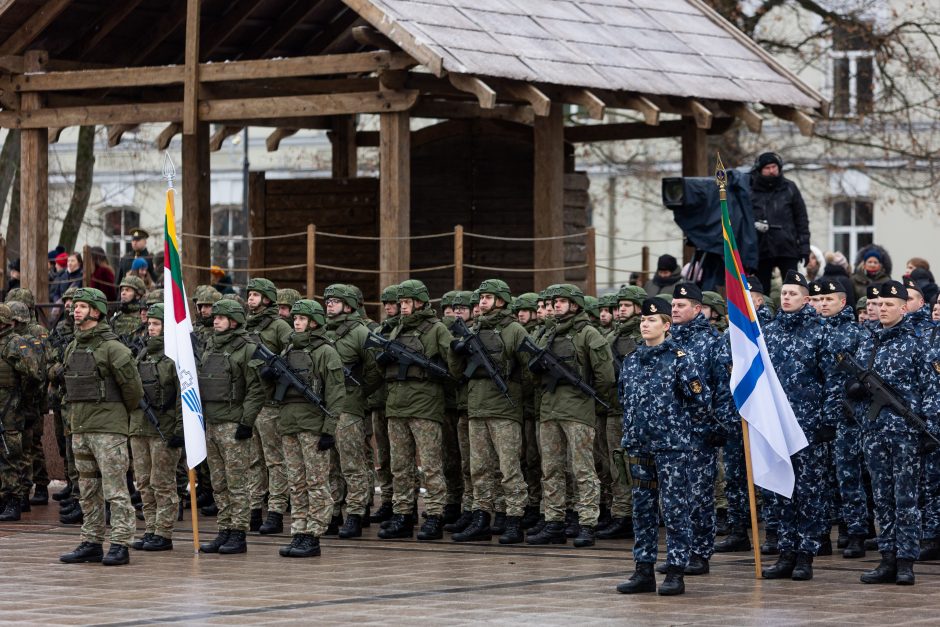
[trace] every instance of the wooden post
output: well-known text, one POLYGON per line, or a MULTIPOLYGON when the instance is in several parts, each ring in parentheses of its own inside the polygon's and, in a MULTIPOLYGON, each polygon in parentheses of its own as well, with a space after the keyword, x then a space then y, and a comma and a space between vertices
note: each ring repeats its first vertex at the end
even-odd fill
POLYGON ((649 246, 644 245, 642 248, 641 257, 641 267, 642 271, 638 282, 641 287, 645 286, 649 279, 650 265, 650 251, 649 246))
POLYGON ((409 112, 380 113, 380 238, 380 288, 404 280, 409 275, 410 261, 410 200, 410 159, 410 121, 409 112))
POLYGON ((307 224, 307 230, 306 285, 307 283, 306 295, 307 299, 313 299, 316 293, 315 278, 315 246, 316 228, 314 224, 307 224))
POLYGON ((4 238, 0 235, 0 288, 6 289, 7 283, 7 257, 6 242, 4 238))
MULTIPOLYGON (((210 242, 208 238, 211 232, 209 127, 207 123, 199 123, 196 128, 196 133, 191 135, 183 134, 182 159, 182 256, 184 264, 208 267, 210 263, 210 242), (193 235, 201 235, 207 237, 193 237, 193 235)), ((184 266, 183 273, 184 284, 191 295, 196 286, 208 282, 209 276, 208 271, 184 266)))
MULTIPOLYGON (((535 238, 555 237, 564 235, 564 122, 562 106, 553 102, 549 116, 534 118, 534 155, 533 230, 535 238)), ((564 264, 564 243, 563 239, 537 240, 533 244, 533 268, 561 268, 564 264)), ((539 291, 551 284, 564 282, 564 270, 547 270, 534 272, 534 290, 539 291)))
POLYGON ((91 248, 87 243, 83 247, 82 257, 83 255, 83 274, 82 285, 86 287, 91 286, 92 272, 90 257, 91 259, 91 248))
POLYGON ((332 117, 332 178, 356 178, 358 170, 356 135, 356 115, 345 115, 332 117))
POLYGON ((463 278, 464 239, 464 229, 462 225, 456 225, 454 232, 454 290, 463 290, 464 283, 463 278))
MULTIPOLYGON (((681 139, 682 153, 682 175, 686 177, 695 177, 708 176, 708 159, 706 130, 698 127, 694 118, 686 116, 682 118, 683 127, 681 139)), ((683 249, 683 265, 691 261, 695 248, 684 244, 683 249)))
MULTIPOLYGON (((20 192, 20 260, 21 286, 30 289, 37 303, 48 302, 48 272, 47 268, 48 234, 48 129, 23 129, 21 133, 20 192)), ((31 50, 24 54, 24 71, 29 72, 40 72, 48 59, 47 52, 31 50)), ((24 113, 39 110, 42 106, 42 97, 35 93, 24 93, 21 97, 21 106, 24 113)))
POLYGON ((592 226, 587 228, 585 234, 586 240, 585 245, 586 265, 585 294, 596 295, 597 291, 596 280, 596 229, 592 226))
POLYGON ((183 135, 192 135, 197 132, 198 114, 199 57, 200 11, 201 0, 187 0, 186 19, 184 86, 183 121, 183 135))

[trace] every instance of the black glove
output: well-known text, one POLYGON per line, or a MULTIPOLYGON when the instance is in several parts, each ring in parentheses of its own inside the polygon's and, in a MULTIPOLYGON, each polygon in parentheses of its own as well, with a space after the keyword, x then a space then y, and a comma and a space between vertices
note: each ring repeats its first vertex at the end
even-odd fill
POLYGON ((236 440, 243 440, 251 438, 253 435, 253 428, 247 425, 239 424, 235 432, 234 436, 236 440))
POLYGON ((279 378, 276 370, 265 364, 259 371, 259 375, 262 380, 269 381, 273 381, 279 378))
POLYGON ((529 370, 534 374, 539 375, 546 374, 547 370, 537 358, 533 358, 533 359, 529 361, 528 366, 529 370))
POLYGON ((846 381, 844 387, 845 387, 846 397, 852 400, 859 401, 866 399, 868 395, 867 388, 855 378, 851 378, 846 381))
POLYGON ((834 426, 830 425, 824 425, 817 430, 812 442, 814 444, 822 444, 832 442, 836 436, 836 430, 834 426))
POLYGON ((321 434, 321 435, 317 444, 317 449, 320 451, 326 451, 334 448, 335 444, 335 439, 333 435, 325 434, 321 434))
POLYGON ((462 355, 467 352, 466 346, 466 342, 461 338, 454 338, 450 343, 450 348, 455 354, 462 355))
POLYGON ((378 354, 375 359, 377 365, 384 367, 391 365, 396 361, 389 355, 383 351, 378 354))
POLYGON ((926 455, 934 452, 939 448, 935 440, 925 433, 921 433, 919 437, 917 452, 918 455, 926 455))
POLYGON ((809 253, 805 253, 801 255, 800 259, 801 263, 805 266, 807 266, 809 262, 809 253))
POLYGON ((185 443, 183 435, 175 434, 171 436, 167 443, 167 447, 176 449, 183 447, 185 443))
POLYGON ((727 443, 727 438, 726 434, 716 429, 708 428, 705 434, 705 443, 709 446, 715 448, 723 447, 727 443))

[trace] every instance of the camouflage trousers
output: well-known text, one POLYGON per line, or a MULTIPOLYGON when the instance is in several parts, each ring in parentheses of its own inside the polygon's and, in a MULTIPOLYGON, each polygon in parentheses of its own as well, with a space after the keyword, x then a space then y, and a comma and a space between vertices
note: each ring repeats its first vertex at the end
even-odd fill
POLYGON ((364 422, 362 417, 343 412, 339 416, 335 436, 339 464, 346 487, 346 514, 364 515, 367 505, 372 503, 372 495, 369 491, 371 486, 369 466, 367 455, 364 422))
POLYGON ((30 495, 34 482, 34 471, 33 464, 37 453, 35 449, 35 431, 38 427, 39 417, 33 414, 31 409, 25 415, 24 426, 21 433, 22 450, 22 454, 19 459, 19 471, 21 487, 21 494, 26 495, 30 495))
POLYGON ((109 433, 75 433, 73 437, 74 454, 79 477, 80 494, 79 501, 84 517, 81 532, 82 541, 100 544, 106 539, 105 502, 110 505, 111 544, 128 545, 132 542, 136 526, 135 512, 131 503, 127 483, 127 472, 129 467, 128 438, 124 435, 109 433))
POLYGON ((7 429, 4 434, 6 449, 0 443, 0 496, 5 498, 12 497, 19 498, 23 496, 20 478, 21 459, 23 455, 22 446, 22 432, 7 429))
POLYGON ((461 501, 461 509, 464 511, 472 511, 473 507, 473 492, 470 465, 469 417, 465 414, 461 413, 458 419, 457 430, 458 444, 460 452, 462 481, 465 486, 469 486, 469 489, 465 489, 461 501))
POLYGON ((446 410, 444 421, 442 426, 444 477, 446 489, 446 496, 445 503, 449 505, 458 505, 462 504, 465 490, 469 491, 471 488, 469 484, 465 486, 462 473, 462 466, 463 462, 458 435, 458 428, 459 416, 457 410, 446 410))
POLYGON ((612 500, 612 470, 610 466, 610 454, 607 439, 607 418, 605 409, 604 413, 597 414, 595 420, 595 435, 593 449, 595 468, 599 482, 599 505, 610 509, 612 500))
POLYGON ((651 453, 630 452, 631 461, 630 471, 633 482, 633 522, 635 538, 633 556, 636 563, 655 563, 658 557, 659 501, 662 500, 662 512, 666 530, 666 564, 685 567, 688 563, 690 553, 691 531, 690 504, 687 498, 690 476, 687 450, 651 453))
POLYGON ((833 444, 836 473, 841 500, 841 518, 846 524, 850 535, 866 536, 868 531, 868 522, 869 516, 867 496, 864 484, 864 460, 861 429, 854 422, 851 426, 840 424, 833 444))
POLYGON ((268 495, 267 510, 284 514, 287 508, 288 490, 280 435, 277 430, 278 411, 276 407, 265 405, 261 410, 255 422, 252 441, 255 448, 255 453, 251 460, 250 509, 263 509, 265 491, 268 495))
POLYGON ((425 510, 429 516, 442 514, 446 496, 446 489, 443 477, 442 450, 442 432, 441 423, 432 420, 416 418, 393 417, 388 420, 391 461, 391 468, 393 479, 393 509, 396 514, 411 514, 413 506, 416 501, 417 461, 419 456, 423 473, 426 491, 425 500, 425 510))
POLYGON ((206 424, 207 458, 213 482, 215 500, 219 510, 217 517, 218 528, 247 532, 249 524, 249 469, 253 453, 251 439, 236 440, 234 436, 238 424, 234 422, 223 422, 206 424))
POLYGON ((606 435, 610 460, 611 484, 611 515, 615 518, 628 518, 632 516, 633 507, 629 475, 629 466, 622 448, 623 430, 621 421, 613 418, 609 418, 606 427, 606 435))
POLYGON ((179 499, 176 482, 176 473, 181 454, 181 449, 168 447, 159 437, 141 436, 131 436, 130 441, 136 486, 140 492, 146 532, 171 539, 178 511, 179 499))
POLYGON ((689 481, 688 497, 690 513, 691 532, 690 551, 709 560, 714 552, 714 545, 716 533, 715 485, 717 458, 717 450, 707 445, 698 450, 694 450, 688 455, 689 481))
POLYGON ((525 418, 523 425, 523 444, 522 459, 523 471, 527 487, 528 500, 527 505, 533 507, 539 507, 541 500, 541 459, 537 434, 538 424, 536 417, 525 418))
POLYGON ((291 535, 309 534, 319 537, 324 533, 329 524, 333 509, 333 503, 327 483, 330 460, 329 451, 321 451, 316 448, 321 435, 306 431, 302 431, 295 434, 281 436, 290 491, 291 508, 291 535))
POLYGON ((73 435, 69 434, 65 436, 65 469, 67 478, 71 482, 73 492, 76 496, 80 490, 78 472, 75 464, 73 440, 73 435))
POLYGON ((744 530, 750 528, 750 510, 747 483, 747 478, 743 442, 743 435, 740 421, 736 421, 728 428, 728 436, 722 451, 722 458, 724 473, 724 492, 727 502, 727 517, 729 528, 736 530, 744 530))
POLYGON ((390 447, 388 433, 388 420, 383 409, 377 409, 372 411, 372 422, 375 445, 375 472, 380 491, 381 503, 391 503, 393 493, 390 460, 390 447))
MULTIPOLYGON (((45 487, 49 485, 49 478, 46 466, 45 452, 42 441, 44 435, 45 415, 37 415, 28 427, 30 439, 28 446, 24 446, 24 455, 29 461, 29 466, 26 470, 30 489, 33 485, 45 487)), ((26 494, 30 493, 27 488, 26 494)))
POLYGON ((922 509, 923 533, 923 538, 940 538, 940 449, 927 454, 923 459, 923 469, 921 475, 921 490, 923 505, 922 509))
POLYGON ((878 543, 880 552, 895 552, 898 559, 916 560, 919 556, 921 533, 921 514, 918 508, 918 492, 922 461, 921 456, 917 454, 918 436, 898 433, 875 432, 865 434, 863 441, 864 453, 871 477, 875 508, 875 517, 879 530, 878 543))
POLYGON ((343 509, 346 503, 347 486, 341 469, 341 465, 338 452, 336 447, 329 450, 329 467, 327 479, 332 502, 332 516, 342 516, 343 509))
POLYGON ((542 463, 542 485, 544 514, 547 522, 560 522, 565 519, 566 467, 569 463, 574 484, 572 505, 579 515, 580 524, 595 527, 598 516, 599 484, 593 458, 594 428, 586 424, 565 420, 540 421, 539 437, 542 463))
POLYGON ((723 457, 723 449, 718 449, 716 457, 716 470, 714 490, 714 496, 716 509, 721 510, 728 510, 728 502, 725 493, 725 477, 723 457))
POLYGON ((829 495, 826 479, 826 471, 827 447, 823 445, 811 445, 791 456, 795 478, 793 497, 789 499, 776 495, 776 501, 779 513, 777 528, 780 551, 797 551, 816 556, 820 546, 819 538, 829 529, 828 508, 827 502, 829 495))
POLYGON ((510 419, 490 418, 474 418, 469 421, 470 461, 470 470, 473 488, 473 510, 482 510, 490 513, 503 512, 510 516, 523 516, 528 494, 522 471, 519 454, 522 447, 522 423, 510 419), (502 478, 499 482, 504 500, 504 509, 497 510, 497 497, 494 488, 498 481, 496 474, 497 468, 502 478))

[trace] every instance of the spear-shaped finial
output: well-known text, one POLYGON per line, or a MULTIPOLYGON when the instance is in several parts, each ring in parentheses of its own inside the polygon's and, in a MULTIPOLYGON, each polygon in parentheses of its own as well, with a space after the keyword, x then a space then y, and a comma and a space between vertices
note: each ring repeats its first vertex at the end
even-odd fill
POLYGON ((716 152, 716 172, 715 176, 719 191, 720 200, 725 200, 726 196, 727 176, 725 169, 720 156, 720 152, 716 152))
POLYGON ((165 156, 163 166, 163 177, 167 180, 168 186, 172 188, 176 173, 175 166, 169 152, 165 150, 165 156))

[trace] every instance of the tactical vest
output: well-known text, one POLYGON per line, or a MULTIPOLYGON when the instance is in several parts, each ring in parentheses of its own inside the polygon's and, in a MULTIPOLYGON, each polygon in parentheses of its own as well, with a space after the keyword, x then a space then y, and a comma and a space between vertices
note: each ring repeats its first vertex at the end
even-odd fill
MULTIPOLYGON (((424 320, 413 330, 409 330, 398 336, 394 339, 407 348, 427 357, 424 346, 420 338, 434 327, 434 322, 429 320, 424 320)), ((421 381, 429 379, 428 373, 422 368, 416 365, 411 365, 407 368, 405 380, 419 380, 421 381)), ((399 372, 399 364, 397 362, 386 365, 385 374, 385 381, 395 381, 400 380, 398 376, 399 372)))
POLYGON ((208 351, 204 352, 198 372, 198 379, 200 392, 203 402, 241 402, 246 392, 246 383, 243 377, 239 376, 231 360, 231 355, 248 343, 243 337, 239 336, 232 339, 225 347, 224 352, 208 351))
MULTIPOLYGON (((347 319, 336 328, 328 331, 335 336, 334 343, 337 342, 354 329, 364 322, 360 319, 353 320, 347 319)), ((363 364, 359 361, 349 363, 344 363, 343 366, 350 371, 352 376, 361 381, 364 376, 363 364)), ((355 387, 347 378, 347 387, 355 387)))
MULTIPOLYGON (((518 372, 511 372, 507 365, 507 360, 505 354, 505 342, 502 340, 501 333, 512 321, 511 319, 500 323, 498 327, 481 329, 477 333, 486 351, 502 375, 513 380, 521 379, 521 375, 514 377, 518 372)), ((477 368, 471 378, 489 378, 484 368, 477 368)))
MULTIPOLYGON (((328 341, 323 338, 312 338, 309 345, 301 349, 292 348, 286 355, 286 359, 288 366, 303 382, 308 383, 313 391, 318 395, 322 394, 324 387, 323 377, 319 374, 313 375, 313 360, 312 353, 328 341)), ((282 403, 309 403, 302 393, 292 386, 289 386, 282 403)))
POLYGON ((588 321, 582 321, 573 325, 566 335, 553 335, 550 339, 547 346, 549 350, 553 353, 573 371, 579 374, 587 383, 591 384, 593 378, 587 367, 581 365, 581 358, 574 344, 573 338, 588 324, 588 321))
POLYGON ((159 379, 157 366, 159 362, 148 360, 143 360, 138 363, 138 369, 146 397, 152 406, 162 412, 166 412, 174 407, 176 399, 176 388, 172 380, 162 384, 159 379))
POLYGON ((69 402, 123 402, 123 397, 116 381, 110 374, 106 377, 102 376, 97 367, 93 348, 76 348, 71 354, 66 362, 64 375, 66 390, 65 400, 69 402))
POLYGON ((611 346, 612 353, 616 363, 621 364, 626 357, 636 350, 636 341, 628 335, 624 334, 618 334, 615 338, 611 346))
MULTIPOLYGON (((9 362, 4 359, 0 359, 0 389, 10 388, 19 386, 18 375, 9 362)), ((18 337, 12 337, 9 341, 13 342, 20 341, 18 337)))
POLYGON ((253 343, 260 346, 264 343, 261 338, 261 333, 273 322, 274 318, 271 316, 266 316, 250 331, 248 331, 248 339, 253 343))

